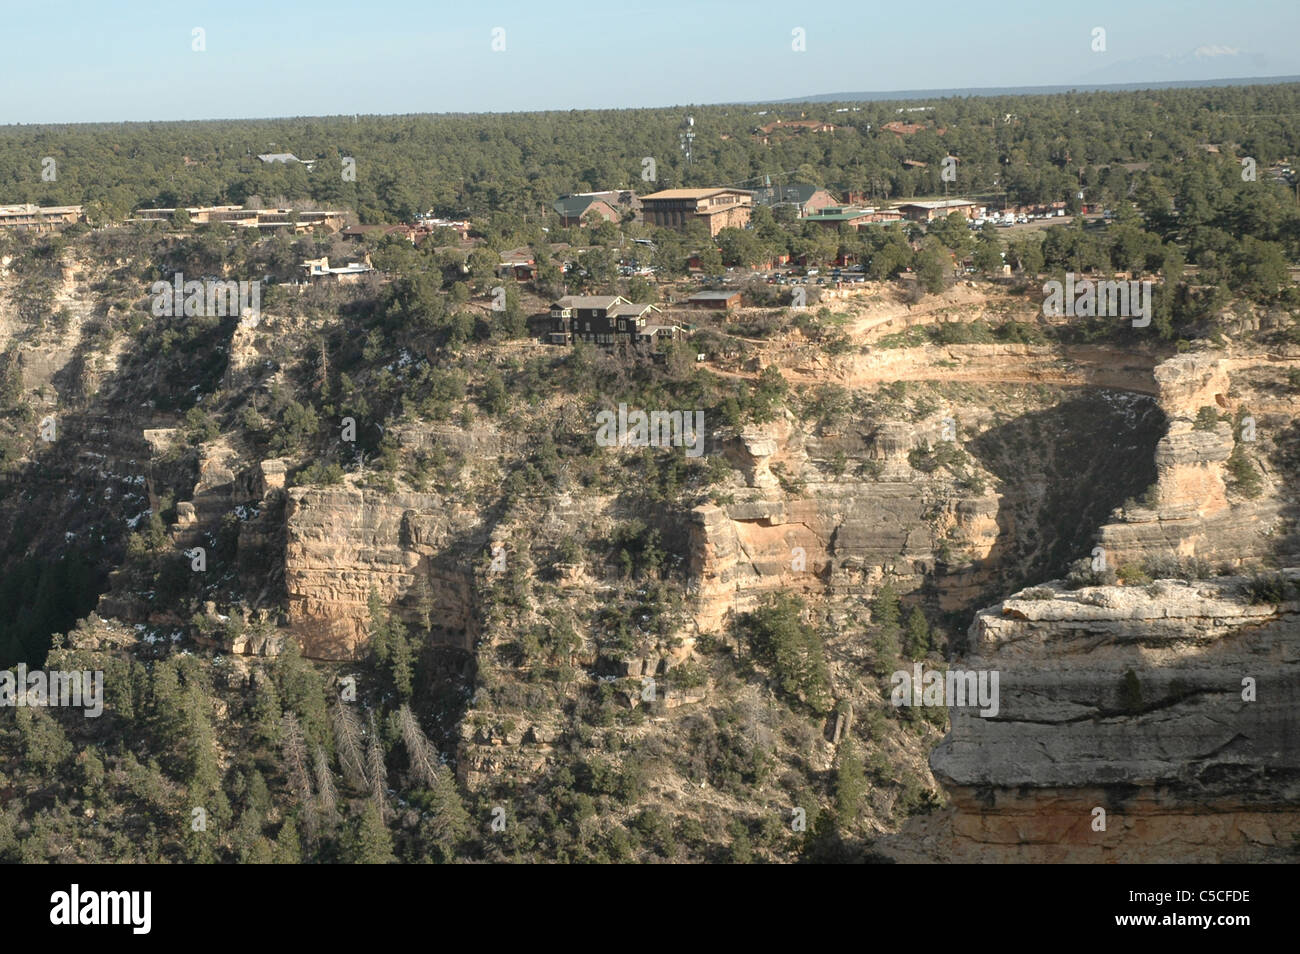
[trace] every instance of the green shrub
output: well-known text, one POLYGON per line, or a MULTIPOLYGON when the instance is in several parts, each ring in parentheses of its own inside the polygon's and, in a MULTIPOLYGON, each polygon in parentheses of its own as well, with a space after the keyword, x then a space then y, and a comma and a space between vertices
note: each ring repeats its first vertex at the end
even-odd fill
POLYGON ((1251 604, 1275 604, 1285 602, 1292 587, 1291 583, 1280 573, 1259 573, 1253 574, 1244 585, 1245 594, 1251 604))
POLYGON ((297 484, 302 485, 336 485, 343 483, 344 473, 341 467, 336 463, 322 464, 317 461, 297 474, 297 484))
POLYGON ((1194 422, 1194 429, 1211 431, 1215 429, 1219 421, 1219 416, 1217 411, 1211 406, 1203 406, 1198 409, 1194 422))
POLYGON ((1139 563, 1128 562, 1121 565, 1117 570, 1117 576, 1127 585, 1146 585, 1153 580, 1139 563))
POLYGON ((1232 488, 1249 500, 1258 497, 1263 489, 1263 481, 1256 467, 1245 454, 1239 443, 1234 449, 1226 464, 1232 488))

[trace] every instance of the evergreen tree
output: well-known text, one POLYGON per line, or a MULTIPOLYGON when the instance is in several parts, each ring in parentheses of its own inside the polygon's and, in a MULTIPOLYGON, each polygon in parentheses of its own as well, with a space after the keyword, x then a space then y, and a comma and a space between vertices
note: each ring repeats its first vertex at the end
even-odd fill
POLYGON ((864 796, 868 788, 863 762, 858 751, 856 743, 852 736, 848 736, 841 745, 836 759, 834 781, 834 793, 837 817, 841 828, 847 827, 856 819, 864 796))
POLYGON ((906 629, 903 639, 904 654, 910 659, 915 660, 922 659, 931 648, 931 631, 923 611, 919 606, 914 606, 908 618, 906 629))
POLYGON ((343 859, 351 864, 388 864, 396 861, 391 838, 378 807, 374 801, 366 800, 360 814, 350 826, 343 847, 343 859))

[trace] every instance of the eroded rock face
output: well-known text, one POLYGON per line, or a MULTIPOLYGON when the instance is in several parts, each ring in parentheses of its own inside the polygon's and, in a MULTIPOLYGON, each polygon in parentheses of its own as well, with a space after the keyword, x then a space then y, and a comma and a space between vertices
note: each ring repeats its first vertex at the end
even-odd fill
POLYGON ((966 612, 1011 587, 1059 573, 1127 492, 1150 482, 1152 449, 1165 420, 1149 397, 1101 391, 1088 399, 1070 396, 1056 405, 1033 406, 1020 416, 997 420, 989 410, 965 407, 962 434, 944 407, 910 420, 842 421, 833 432, 810 436, 787 420, 744 432, 724 451, 740 468, 747 484, 692 512, 689 561, 697 624, 707 632, 722 629, 729 614, 751 611, 770 591, 791 590, 834 601, 870 599, 886 577, 904 593, 932 582, 940 610, 966 612), (940 455, 958 462, 955 474, 928 461, 940 455), (989 476, 963 480, 957 477, 968 468, 989 476), (1062 547, 1065 537, 1080 541, 1073 552, 1062 547))
POLYGON ((1272 546, 1268 536, 1280 517, 1278 502, 1269 494, 1258 500, 1229 500, 1225 466, 1236 445, 1232 425, 1225 420, 1203 430, 1193 423, 1199 409, 1207 407, 1226 415, 1241 406, 1234 394, 1226 360, 1208 355, 1188 355, 1171 358, 1155 368, 1159 403, 1169 418, 1169 429, 1156 448, 1157 480, 1143 506, 1122 510, 1118 520, 1101 527, 1098 540, 1113 564, 1138 563, 1155 556, 1197 557, 1218 564, 1237 566, 1263 557, 1272 546))
POLYGON ((291 628, 303 644, 304 653, 317 658, 346 659, 359 655, 366 641, 369 618, 367 600, 373 587, 384 604, 412 623, 427 612, 434 625, 455 644, 467 648, 472 644, 474 625, 471 552, 461 548, 461 527, 474 528, 473 515, 449 513, 437 494, 389 493, 346 485, 341 487, 292 488, 287 492, 285 574, 291 628))
MULTIPOLYGON (((1300 692, 1300 603, 1251 605, 1243 593, 1244 579, 1227 577, 1193 582, 1159 581, 1149 587, 1094 587, 1037 600, 1018 595, 978 614, 970 634, 971 654, 959 667, 999 672, 998 713, 985 719, 974 708, 951 708, 952 729, 931 755, 931 768, 954 802, 944 849, 952 860, 1043 862, 1261 861, 1283 859, 1300 829, 1300 737, 1296 723, 1300 692), (1094 830, 1097 807, 1106 812, 1106 829, 1094 830)), ((1284 571, 1291 580, 1300 579, 1300 569, 1284 571)))
POLYGON ((697 587, 696 621, 702 630, 717 631, 729 613, 750 611, 771 591, 788 590, 838 595, 869 595, 887 572, 897 580, 918 585, 935 564, 935 526, 955 533, 976 553, 986 555, 993 547, 997 529, 997 499, 987 496, 933 503, 915 482, 852 482, 820 485, 815 493, 794 499, 775 494, 735 494, 736 500, 723 506, 707 504, 692 511, 690 570, 697 587))

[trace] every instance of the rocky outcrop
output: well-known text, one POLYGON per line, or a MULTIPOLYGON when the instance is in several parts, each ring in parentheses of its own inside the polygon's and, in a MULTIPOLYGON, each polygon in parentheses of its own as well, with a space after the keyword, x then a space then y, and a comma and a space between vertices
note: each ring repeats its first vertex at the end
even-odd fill
MULTIPOLYGON (((999 673, 997 714, 985 718, 973 707, 950 707, 951 731, 931 756, 931 769, 950 795, 954 813, 929 827, 931 845, 952 860, 1042 862, 1260 861, 1288 858, 1300 824, 1300 736, 1295 733, 1295 713, 1300 705, 1300 603, 1253 604, 1245 597, 1245 579, 1232 577, 1190 582, 1162 580, 1145 587, 1093 587, 1071 592, 1036 587, 979 613, 970 631, 971 652, 961 669, 999 673)), ((1300 570, 1288 570, 1285 577, 1300 581, 1300 570)))
POLYGON ((476 548, 463 537, 460 527, 476 527, 476 515, 449 511, 437 494, 392 493, 346 485, 339 487, 298 487, 288 490, 286 512, 285 584, 288 592, 290 624, 308 656, 337 659, 356 658, 367 640, 369 594, 374 589, 382 602, 412 623, 427 618, 447 642, 468 648, 473 639, 472 561, 482 554, 483 539, 476 548))
POLYGON ((1219 564, 1241 566, 1266 555, 1271 545, 1268 538, 1279 517, 1278 501, 1267 495, 1258 500, 1237 500, 1230 504, 1225 465, 1236 446, 1232 424, 1222 420, 1208 428, 1194 423, 1200 408, 1211 408, 1225 416, 1240 406, 1228 371, 1229 361, 1207 354, 1185 354, 1165 361, 1155 369, 1159 403, 1169 419, 1169 429, 1156 448, 1157 481, 1139 506, 1128 506, 1115 514, 1118 519, 1100 528, 1098 538, 1112 564, 1140 563, 1152 557, 1168 555, 1197 558, 1219 564))

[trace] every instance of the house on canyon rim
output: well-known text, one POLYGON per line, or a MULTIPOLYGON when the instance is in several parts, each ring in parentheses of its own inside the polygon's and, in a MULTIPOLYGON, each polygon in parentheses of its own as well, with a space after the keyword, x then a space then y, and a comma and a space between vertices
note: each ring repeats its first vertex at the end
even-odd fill
POLYGON ((680 330, 676 325, 657 321, 656 317, 661 311, 657 306, 649 304, 636 304, 616 295, 597 296, 566 296, 552 303, 550 310, 550 328, 546 341, 555 344, 570 344, 581 340, 609 347, 621 340, 636 344, 656 343, 661 340, 672 340, 679 336, 680 330))

